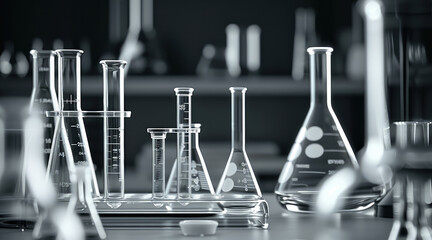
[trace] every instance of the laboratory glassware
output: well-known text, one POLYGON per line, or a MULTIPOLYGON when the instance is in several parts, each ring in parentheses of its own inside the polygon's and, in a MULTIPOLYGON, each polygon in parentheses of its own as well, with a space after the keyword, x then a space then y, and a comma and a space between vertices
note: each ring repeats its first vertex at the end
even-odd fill
POLYGON ((73 214, 76 210, 83 211, 83 210, 89 213, 92 223, 92 224, 84 224, 86 235, 92 236, 97 235, 101 239, 105 239, 107 235, 102 224, 101 220, 93 200, 93 183, 92 170, 89 165, 75 166, 75 171, 71 171, 70 177, 71 179, 71 197, 68 204, 68 214, 73 214))
POLYGON ((165 196, 165 143, 166 135, 168 131, 163 129, 159 130, 149 129, 147 131, 151 134, 152 142, 152 166, 153 164, 152 173, 152 199, 154 200, 163 199, 165 196))
POLYGON ((315 13, 313 9, 298 8, 295 12, 295 26, 294 43, 293 50, 292 73, 292 78, 295 80, 303 80, 305 72, 308 72, 309 69, 307 55, 305 51, 309 46, 315 46, 318 42, 315 27, 315 13))
MULTIPOLYGON (((5 138, 5 113, 2 107, 0 105, 0 180, 1 181, 3 174, 5 170, 5 143, 6 145, 5 138)), ((1 182, 0 182, 0 186, 1 186, 1 182)))
MULTIPOLYGON (((177 166, 177 199, 189 199, 191 196, 191 152, 191 132, 180 132, 177 137, 177 160, 176 158, 177 166)), ((191 128, 192 108, 192 102, 191 100, 194 89, 187 87, 179 87, 174 89, 177 97, 177 128, 191 128)))
POLYGON ((26 166, 24 170, 29 190, 36 201, 38 205, 38 216, 33 231, 33 238, 38 239, 44 237, 53 237, 57 235, 59 239, 84 239, 84 232, 78 217, 75 213, 71 215, 66 214, 66 208, 59 206, 56 201, 56 194, 54 186, 50 180, 46 178, 46 164, 44 161, 44 132, 43 125, 45 124, 41 115, 36 111, 30 113, 24 124, 24 160, 26 166), (68 228, 72 228, 74 231, 64 231, 68 228))
POLYGON ((25 54, 17 50, 13 43, 7 40, 3 51, 0 55, 0 74, 6 77, 10 75, 14 75, 21 78, 25 77, 28 73, 29 69, 29 64, 25 54))
MULTIPOLYGON (((313 47, 308 49, 310 56, 311 82, 311 105, 305 120, 290 151, 287 161, 279 177, 275 190, 279 203, 289 211, 306 212, 313 211, 320 184, 325 177, 334 173, 340 169, 348 167, 360 169, 350 145, 340 124, 332 108, 331 101, 331 86, 330 61, 332 48, 324 47, 313 47)), ((361 186, 358 190, 353 192, 350 196, 344 198, 345 203, 341 211, 356 210, 364 209, 371 206, 376 200, 378 193, 372 192, 372 189, 366 189, 370 186, 361 186)))
POLYGON ((74 170, 76 166, 89 166, 91 172, 93 183, 93 192, 96 196, 100 195, 93 163, 82 114, 81 105, 81 60, 82 50, 69 49, 55 50, 58 58, 59 77, 58 82, 58 95, 60 111, 60 119, 56 125, 50 157, 48 167, 48 173, 56 186, 59 197, 67 197, 70 192, 70 175, 74 170))
MULTIPOLYGON (((124 197, 124 116, 114 117, 105 116, 104 119, 104 198, 108 199, 124 197)), ((99 63, 102 64, 104 80, 103 82, 104 90, 103 97, 104 107, 103 111, 115 111, 124 112, 124 68, 127 62, 120 60, 104 60, 99 63)))
MULTIPOLYGON (((195 195, 198 194, 215 194, 213 186, 201 151, 199 145, 199 134, 201 130, 201 124, 195 123, 191 125, 191 129, 195 130, 191 134, 191 193, 195 195)), ((175 161, 167 184, 166 191, 168 193, 176 193, 176 180, 177 176, 176 165, 177 165, 175 161)), ((181 128, 185 128, 185 125, 180 125, 181 128)))
POLYGON ((33 88, 30 103, 30 111, 38 110, 44 122, 43 126, 44 130, 44 138, 43 140, 44 144, 43 149, 44 159, 44 163, 47 164, 49 159, 54 132, 55 122, 56 118, 47 118, 45 112, 48 111, 58 111, 59 109, 58 101, 55 90, 55 51, 41 51, 33 50, 29 52, 33 58, 33 88))
POLYGON ((246 51, 245 49, 246 55, 246 60, 242 60, 245 61, 246 68, 249 74, 256 74, 258 73, 261 66, 261 28, 257 25, 251 25, 247 27, 246 32, 246 47, 245 45, 246 51))
POLYGON ((229 89, 231 93, 231 152, 217 189, 216 195, 224 199, 241 199, 258 198, 262 197, 261 191, 246 152, 245 143, 245 95, 248 88, 240 87, 231 87, 229 89))
POLYGON ((126 60, 128 64, 125 69, 126 74, 158 74, 156 75, 165 74, 168 70, 168 66, 164 56, 164 54, 157 36, 157 33, 154 28, 153 20, 153 0, 129 0, 129 28, 127 36, 121 48, 119 58, 126 60))
POLYGON ((359 152, 357 156, 362 165, 361 169, 363 174, 368 181, 378 184, 390 185, 387 188, 391 187, 391 176, 384 176, 386 171, 382 169, 381 161, 385 150, 390 149, 390 130, 386 99, 386 91, 384 53, 384 28, 383 9, 379 1, 373 0, 366 0, 360 6, 365 19, 366 43, 366 90, 365 94, 366 96, 365 113, 366 119, 365 146, 359 152))
POLYGON ((2 146, 4 161, 1 167, 3 168, 0 172, 3 172, 0 182, 0 221, 12 228, 17 228, 24 229, 28 228, 31 221, 35 216, 37 211, 36 205, 32 196, 28 189, 28 184, 26 180, 26 160, 24 157, 25 150, 24 139, 24 123, 28 116, 29 112, 28 104, 29 104, 28 98, 10 97, 12 98, 1 98, 0 105, 4 111, 5 122, 4 123, 4 146, 2 146))
POLYGON ((424 121, 420 122, 410 121, 394 122, 396 129, 396 137, 395 146, 393 150, 394 155, 390 155, 385 163, 389 164, 395 172, 396 178, 396 184, 394 194, 394 203, 395 215, 393 226, 388 240, 405 239, 432 239, 432 231, 428 224, 427 219, 425 196, 429 191, 426 191, 426 182, 430 180, 430 174, 432 167, 430 160, 432 153, 430 150, 430 132, 431 122, 424 121))
POLYGON ((225 56, 225 47, 216 46, 212 44, 206 44, 203 48, 201 57, 197 65, 196 70, 197 75, 202 76, 228 77, 229 73, 227 68, 227 64, 225 56))
POLYGON ((225 28, 226 34, 226 44, 225 55, 228 71, 228 72, 232 77, 236 77, 240 76, 241 72, 240 59, 240 29, 238 25, 234 24, 230 24, 225 28))

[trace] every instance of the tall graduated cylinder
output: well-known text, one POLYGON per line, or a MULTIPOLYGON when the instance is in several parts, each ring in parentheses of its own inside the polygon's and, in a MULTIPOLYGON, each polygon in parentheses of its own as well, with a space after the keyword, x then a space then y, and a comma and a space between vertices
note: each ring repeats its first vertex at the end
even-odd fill
MULTIPOLYGON (((191 132, 183 133, 183 132, 178 134, 177 145, 178 156, 177 163, 177 195, 178 199, 187 199, 191 197, 191 187, 190 189, 191 181, 191 141, 191 132)), ((180 128, 182 127, 187 128, 191 128, 191 103, 192 105, 191 99, 194 89, 185 87, 174 88, 177 98, 177 127, 180 128)))
MULTIPOLYGON (((124 198, 124 118, 121 113, 118 117, 104 117, 104 198, 124 198)), ((104 88, 103 97, 103 111, 115 111, 124 112, 124 69, 126 65, 126 61, 118 60, 105 60, 100 62, 103 68, 103 84, 104 88)))

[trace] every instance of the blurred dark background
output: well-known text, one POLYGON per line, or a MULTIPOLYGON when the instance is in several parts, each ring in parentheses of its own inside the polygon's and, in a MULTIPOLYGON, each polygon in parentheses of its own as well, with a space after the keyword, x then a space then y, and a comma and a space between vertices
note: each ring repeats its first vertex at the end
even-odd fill
MULTIPOLYGON (((192 121, 202 123, 201 147, 215 187, 228 158, 230 147, 230 96, 228 86, 248 86, 246 105, 246 140, 250 159, 264 191, 272 191, 287 155, 309 108, 309 76, 307 70, 307 61, 301 71, 305 73, 303 80, 294 81, 292 77, 294 40, 296 35, 296 10, 300 8, 314 10, 313 41, 305 42, 307 46, 313 43, 334 48, 332 59, 333 89, 333 103, 335 111, 355 152, 362 149, 364 138, 364 64, 362 56, 363 28, 361 18, 354 8, 356 1, 348 0, 308 1, 273 0, 269 1, 249 0, 223 0, 213 1, 187 0, 183 1, 165 0, 155 0, 153 7, 154 28, 146 35, 149 46, 154 46, 159 50, 153 55, 162 58, 167 67, 162 73, 147 71, 129 73, 125 85, 125 108, 132 111, 132 118, 126 120, 126 142, 127 187, 133 191, 150 188, 151 138, 145 130, 149 127, 174 127, 176 123, 174 86, 194 87, 192 121), (210 74, 197 74, 197 65, 202 60, 203 49, 206 44, 213 44, 217 48, 226 46, 225 27, 233 22, 241 28, 254 24, 261 28, 260 61, 259 71, 238 76, 210 74), (143 183, 132 188, 127 182, 143 183)), ((42 49, 52 49, 56 47, 83 49, 82 86, 83 110, 102 110, 102 78, 99 60, 109 58, 117 59, 128 34, 129 18, 129 2, 120 0, 32 1, 0 1, 0 53, 8 52, 23 54, 28 57, 29 68, 26 73, 1 74, 0 96, 20 96, 29 97, 32 87, 31 66, 28 52, 42 42, 42 49)), ((102 168, 102 120, 85 119, 91 150, 100 175, 102 168)), ((413 117, 426 118, 432 114, 423 103, 430 102, 429 91, 424 89, 414 96, 421 104, 414 104, 413 117)), ((399 119, 398 92, 396 87, 388 92, 394 104, 390 106, 390 113, 393 119, 399 119)), ((170 169, 173 159, 167 159, 170 169)), ((395 26, 390 26, 390 33, 395 26)))

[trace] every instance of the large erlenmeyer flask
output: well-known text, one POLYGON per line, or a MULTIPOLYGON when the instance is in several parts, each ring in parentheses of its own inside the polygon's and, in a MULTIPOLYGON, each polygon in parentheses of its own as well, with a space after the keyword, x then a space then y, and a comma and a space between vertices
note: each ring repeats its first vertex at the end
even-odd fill
POLYGON ((48 111, 58 111, 59 109, 58 102, 55 90, 55 84, 54 80, 55 68, 54 64, 55 58, 55 51, 41 51, 33 50, 29 52, 33 58, 33 89, 30 104, 30 110, 31 112, 39 110, 43 123, 44 135, 43 143, 44 165, 48 163, 54 132, 55 124, 55 118, 47 118, 45 112, 48 111))
MULTIPOLYGON (((275 190, 279 203, 290 211, 308 212, 313 210, 321 181, 327 176, 331 175, 340 169, 350 167, 358 169, 359 167, 352 149, 338 120, 332 108, 331 101, 331 65, 330 63, 332 48, 324 47, 316 47, 307 49, 310 55, 311 83, 311 103, 309 111, 288 156, 288 160, 285 165, 281 173, 275 190)), ((365 203, 365 198, 373 199, 377 196, 370 196, 370 189, 361 188, 360 192, 357 192, 345 199, 345 205, 343 210, 349 210, 360 209, 363 204, 367 205, 372 202, 365 203)))
POLYGON ((257 198, 262 196, 261 192, 245 149, 245 94, 248 88, 238 87, 230 87, 231 95, 231 132, 232 146, 230 155, 221 179, 218 186, 216 194, 223 198, 230 199, 257 198))
MULTIPOLYGON (((196 124, 191 124, 191 128, 197 129, 197 132, 191 133, 191 167, 190 165, 191 173, 191 194, 200 194, 204 193, 215 194, 214 190, 204 159, 199 146, 199 136, 201 124, 195 123, 196 124)), ((167 184, 166 191, 169 193, 175 193, 177 184, 177 159, 174 164, 167 184)), ((183 123, 179 126, 182 128, 187 128, 183 123)))
POLYGON ((81 60, 82 50, 65 49, 55 51, 58 57, 59 74, 58 93, 59 97, 60 113, 58 124, 56 124, 55 130, 48 168, 48 172, 57 188, 60 197, 64 197, 71 193, 71 183, 69 173, 75 170, 75 165, 80 166, 87 166, 91 169, 93 184, 93 193, 98 196, 100 195, 89 146, 81 110, 81 60))

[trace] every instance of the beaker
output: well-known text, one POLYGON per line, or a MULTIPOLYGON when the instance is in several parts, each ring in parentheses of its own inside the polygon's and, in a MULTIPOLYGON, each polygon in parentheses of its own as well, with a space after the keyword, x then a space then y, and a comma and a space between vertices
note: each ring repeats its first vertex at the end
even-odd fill
POLYGON ((59 109, 58 101, 55 90, 55 67, 54 63, 55 59, 55 51, 43 51, 31 50, 30 53, 33 58, 33 88, 30 103, 30 112, 34 111, 38 109, 43 121, 44 137, 43 141, 44 141, 43 151, 44 157, 44 164, 48 163, 54 133, 55 121, 57 118, 46 117, 45 111, 58 111, 59 109))
MULTIPOLYGON (((104 198, 124 198, 124 117, 111 117, 105 116, 104 119, 104 198)), ((124 112, 124 68, 127 62, 120 60, 104 60, 99 63, 102 64, 104 80, 103 81, 104 91, 103 95, 104 111, 117 111, 124 112)))
MULTIPOLYGON (((332 48, 324 47, 313 47, 307 49, 310 56, 311 82, 311 102, 309 111, 303 124, 289 153, 287 161, 279 177, 275 190, 279 203, 290 211, 303 212, 308 212, 313 210, 321 181, 328 175, 330 175, 343 168, 349 167, 357 170, 359 167, 356 158, 341 126, 332 108, 331 99, 331 66, 330 64, 332 48)), ((345 204, 342 211, 353 210, 357 210, 371 206, 371 201, 374 202, 379 193, 371 193, 370 189, 361 188, 349 196, 345 196, 345 204)))
MULTIPOLYGON (((198 194, 215 194, 213 186, 201 151, 199 145, 199 134, 201 130, 201 124, 195 123, 191 125, 191 129, 195 130, 191 134, 191 193, 195 195, 198 194)), ((176 188, 177 181, 176 183, 177 173, 176 168, 177 164, 175 162, 172 169, 171 174, 168 181, 166 189, 167 193, 175 193, 176 188)), ((182 123, 181 128, 186 127, 182 123)))
POLYGON ((216 194, 220 197, 226 199, 258 198, 262 196, 261 191, 256 179, 245 148, 245 94, 248 88, 240 87, 232 87, 228 89, 231 91, 231 152, 217 189, 216 194))
POLYGON ((58 57, 59 78, 58 81, 58 94, 60 110, 60 118, 55 127, 55 130, 48 168, 48 172, 57 188, 59 197, 68 197, 65 195, 71 193, 70 184, 70 172, 74 171, 75 166, 89 166, 91 171, 93 186, 92 190, 96 197, 100 195, 93 163, 82 114, 81 113, 81 60, 82 50, 66 49, 55 51, 58 57), (77 117, 72 116, 66 116, 70 113, 77 113, 77 117))

